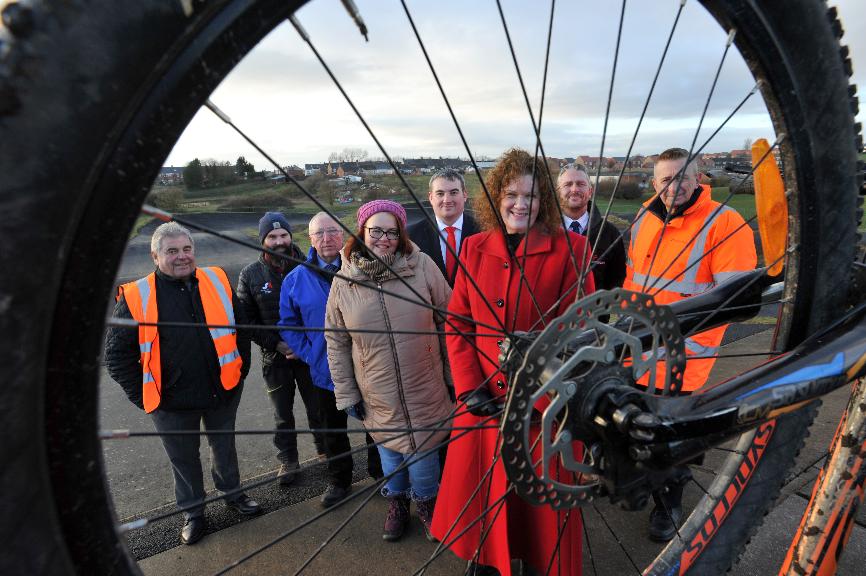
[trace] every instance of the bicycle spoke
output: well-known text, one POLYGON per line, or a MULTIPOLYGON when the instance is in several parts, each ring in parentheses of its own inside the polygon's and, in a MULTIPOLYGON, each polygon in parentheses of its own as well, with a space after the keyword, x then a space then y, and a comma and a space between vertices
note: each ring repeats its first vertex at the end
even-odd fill
MULTIPOLYGON (((574 509, 568 509, 565 515, 565 519, 559 522, 557 539, 555 547, 545 572, 545 576, 549 576, 554 563, 554 559, 558 559, 560 564, 557 574, 561 574, 561 560, 560 549, 564 533, 574 509)), ((557 514, 558 519, 562 511, 558 511, 557 514)))
MULTIPOLYGON (((424 208, 423 204, 409 184, 363 116, 321 55, 309 36, 295 16, 288 18, 303 40, 309 47, 320 64, 331 79, 370 136, 374 141, 386 160, 421 210, 422 215, 431 226, 436 224, 424 208)), ((447 251, 456 259, 458 267, 462 269, 465 275, 478 293, 483 296, 481 289, 459 258, 457 253, 445 242, 447 251)), ((482 298, 494 318, 498 318, 492 306, 486 299, 482 298)), ((499 327, 505 335, 509 334, 503 322, 499 327)), ((408 9, 403 2, 404 8, 408 14, 408 9)), ((439 234, 442 237, 441 230, 439 234)))
MULTIPOLYGON (((118 529, 122 532, 140 528, 157 521, 165 519, 196 508, 202 505, 217 501, 243 493, 246 489, 253 488, 268 484, 278 480, 278 476, 257 481, 218 496, 206 498, 202 501, 184 507, 180 507, 173 511, 165 513, 149 518, 144 518, 121 525, 118 529)), ((352 457, 356 453, 368 450, 367 444, 351 449, 347 452, 325 460, 324 463, 352 457)), ((458 404, 449 416, 442 420, 443 424, 453 419, 459 412, 461 404, 458 404)), ((374 443, 378 445, 413 433, 403 431, 385 441, 374 443)), ((474 426, 460 433, 457 438, 475 430, 474 426)), ((141 435, 161 435, 155 432, 153 433, 141 433, 141 435)), ((443 442, 443 444, 451 443, 455 438, 451 438, 443 442)), ((177 434, 185 434, 189 431, 177 431, 177 434)), ((348 429, 343 430, 339 432, 355 432, 348 429)), ((196 434, 195 430, 188 433, 196 434)), ((227 433, 234 433, 231 431, 223 431, 227 433)), ((497 416, 490 416, 491 420, 497 416)), ((208 434, 207 430, 202 434, 208 434)))
MULTIPOLYGON (((177 327, 221 329, 254 330, 258 331, 295 332, 303 332, 380 334, 382 330, 357 328, 316 327, 250 324, 214 324, 202 322, 168 321, 147 322, 117 317, 108 317, 105 321, 106 326, 120 328, 136 329, 141 326, 168 327, 177 327)), ((420 335, 448 335, 449 331, 435 330, 397 330, 391 329, 391 334, 420 335)), ((461 331, 461 334, 473 337, 502 338, 501 334, 470 332, 461 331)), ((515 334, 513 340, 527 339, 525 335, 515 334)))
POLYGON ((710 495, 708 491, 704 488, 704 486, 693 477, 692 476, 691 480, 704 494, 706 497, 710 497, 710 495))
MULTIPOLYGON (((784 135, 777 139, 767 152, 763 155, 745 178, 728 195, 714 210, 692 237, 680 250, 664 270, 657 274, 657 278, 649 288, 650 289, 654 288, 656 283, 663 278, 664 275, 695 241, 700 234, 709 226, 712 224, 716 216, 724 210, 736 194, 742 187, 746 181, 765 160, 770 157, 772 152, 784 139, 784 135)), ((683 270, 683 273, 700 263, 711 251, 707 251, 698 258, 696 262, 688 263, 687 267, 683 270)), ((657 290, 663 291, 675 280, 671 279, 657 290)), ((733 235, 731 233, 710 249, 722 244, 733 235)), ((756 219, 756 215, 748 220, 747 223, 756 219)), ((741 229, 742 224, 735 229, 735 232, 741 229)), ((648 272, 648 280, 650 275, 648 272)))
MULTIPOLYGON (((454 334, 463 337, 479 354, 495 365, 496 361, 483 351, 479 349, 472 339, 454 326, 448 318, 450 316, 469 322, 477 326, 486 327, 499 332, 499 327, 476 321, 472 318, 460 316, 426 302, 409 283, 378 257, 371 253, 378 261, 383 263, 395 276, 415 294, 417 300, 381 287, 375 284, 361 283, 337 273, 322 270, 318 265, 284 254, 278 253, 244 240, 236 239, 204 226, 152 207, 144 206, 141 211, 165 221, 173 220, 184 225, 207 232, 240 245, 250 247, 256 250, 283 258, 287 260, 316 271, 325 273, 335 278, 340 278, 393 297, 426 308, 443 317, 446 323, 454 329, 454 334)), ((335 217, 331 216, 333 220, 352 236, 357 238, 353 232, 335 217)), ((319 207, 324 208, 322 204, 301 186, 297 184, 319 207)), ((501 333, 506 339, 514 337, 503 329, 501 333)), ((275 164, 286 177, 290 178, 285 169, 275 164)))
MULTIPOLYGON (((432 75, 459 135, 461 141, 473 167, 487 201, 495 217, 500 231, 504 236, 506 232, 505 225, 499 212, 486 185, 451 105, 438 76, 412 17, 405 0, 401 0, 402 5, 432 75)), ((510 257, 517 267, 520 279, 519 286, 525 285, 533 300, 532 291, 526 279, 523 267, 511 247, 505 242, 506 249, 510 257)), ((476 287, 481 295, 480 288, 476 287)), ((472 275, 466 274, 467 278, 472 275)), ((542 314, 539 308, 538 313, 542 314)))
MULTIPOLYGON (((547 166, 547 157, 541 139, 541 126, 542 122, 546 89, 549 57, 552 35, 555 0, 551 0, 551 7, 542 83, 541 99, 539 106, 539 118, 536 124, 523 78, 518 62, 500 0, 497 0, 497 6, 511 57, 518 79, 520 87, 533 129, 536 149, 534 157, 537 158, 540 150, 544 165, 547 166)), ((557 188, 548 169, 544 171, 554 196, 554 202, 564 227, 563 213, 559 202, 557 188)), ((567 241, 566 245, 569 252, 569 257, 576 273, 580 274, 580 269, 571 243, 567 241)), ((575 300, 579 298, 583 284, 579 282, 575 300)), ((534 192, 536 177, 534 165, 532 178, 533 184, 532 192, 534 192)), ((525 262, 528 243, 524 243, 524 253, 523 258, 525 262)), ((518 291, 518 299, 516 307, 518 310, 520 293, 518 291)), ((530 195, 530 205, 532 200, 532 195, 530 195)), ((538 307, 537 303, 533 299, 534 304, 538 307)), ((545 317, 539 312, 541 318, 545 317)))
MULTIPOLYGON (((725 48, 721 59, 715 73, 713 81, 698 122, 688 153, 686 161, 676 178, 669 181, 665 188, 669 188, 673 184, 678 190, 693 158, 696 158, 697 154, 693 152, 696 143, 713 95, 717 84, 718 79, 734 37, 733 30, 728 36, 725 48)), ((641 292, 647 292, 647 284, 652 274, 653 267, 660 248, 663 242, 674 208, 673 206, 665 212, 665 217, 660 237, 657 244, 648 268, 641 292)), ((665 271, 677 260, 675 258, 665 271)), ((710 222, 712 218, 708 218, 706 222, 710 222)))
MULTIPOLYGON (((593 196, 590 201, 594 200, 594 195, 599 183, 602 163, 600 158, 603 158, 604 153, 614 86, 622 36, 624 17, 626 6, 626 0, 622 0, 615 49, 614 53, 604 118, 600 147, 598 168, 596 172, 596 181, 593 190, 593 196)), ((581 273, 578 279, 578 286, 582 286, 582 282, 589 270, 588 266, 581 273)), ((584 246, 584 252, 582 256, 582 261, 585 261, 588 255, 589 241, 584 246)), ((599 236, 602 230, 599 229, 599 236)), ((589 229, 587 226, 587 234, 589 229)))
MULTIPOLYGON (((294 527, 284 532, 263 545, 244 556, 214 575, 215 576, 221 576, 241 564, 248 561, 258 555, 326 515, 333 509, 346 504, 363 494, 374 485, 371 485, 358 492, 349 495, 332 507, 321 511, 294 527)), ((465 431, 441 443, 443 445, 447 445, 471 431, 465 431)), ((392 473, 383 477, 382 481, 386 481, 403 468, 399 467, 392 473)), ((367 446, 361 446, 358 450, 366 450, 367 446)))
POLYGON ((593 576, 598 576, 597 568, 595 562, 590 540, 589 532, 586 527, 586 519, 583 510, 579 510, 581 518, 581 522, 584 542, 586 542, 587 549, 589 554, 590 563, 593 571, 593 576))
POLYGON ((591 503, 592 507, 619 546, 634 569, 636 574, 641 574, 641 571, 616 533, 612 528, 605 517, 593 502, 591 503))
MULTIPOLYGON (((674 19, 671 29, 669 33, 649 91, 643 105, 635 130, 628 147, 624 162, 619 175, 615 184, 602 219, 603 222, 607 222, 618 189, 635 144, 648 108, 669 49, 681 15, 686 2, 681 2, 674 19)), ((601 227, 595 241, 592 244, 593 253, 595 253, 595 248, 601 237, 601 227)), ((594 201, 597 190, 594 187, 591 201, 594 201)), ((610 249, 610 246, 600 258, 602 260, 610 249)))

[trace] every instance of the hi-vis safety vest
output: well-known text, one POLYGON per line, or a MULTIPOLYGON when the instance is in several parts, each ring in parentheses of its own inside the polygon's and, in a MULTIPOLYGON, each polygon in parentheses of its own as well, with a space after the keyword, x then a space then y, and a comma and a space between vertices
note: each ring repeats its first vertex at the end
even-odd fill
MULTIPOLYGON (((696 202, 681 216, 670 219, 666 227, 660 218, 646 209, 652 201, 644 203, 643 212, 633 226, 628 250, 627 273, 623 289, 652 294, 657 304, 667 304, 707 291, 737 273, 754 269, 757 263, 753 231, 736 211, 712 200, 709 186, 704 185, 696 202)), ((687 356, 716 356, 727 326, 721 326, 686 337, 685 345, 687 356)), ((693 391, 705 384, 716 358, 688 359, 684 376, 683 391, 693 391)), ((664 350, 660 350, 659 360, 663 358, 664 350)), ((659 365, 658 375, 663 374, 659 365)))
MULTIPOLYGON (((196 268, 198 288, 207 324, 216 325, 228 325, 235 324, 231 287, 224 271, 216 267, 196 268)), ((145 412, 151 413, 159 406, 162 386, 159 333, 157 327, 140 325, 138 331, 139 335, 140 359, 143 377, 143 401, 145 412)), ((119 286, 117 299, 123 296, 134 320, 138 322, 157 323, 158 317, 155 274, 151 273, 142 279, 119 286)), ((220 368, 220 380, 224 389, 230 390, 240 383, 242 362, 236 342, 236 330, 225 328, 210 328, 209 332, 213 341, 220 368)))

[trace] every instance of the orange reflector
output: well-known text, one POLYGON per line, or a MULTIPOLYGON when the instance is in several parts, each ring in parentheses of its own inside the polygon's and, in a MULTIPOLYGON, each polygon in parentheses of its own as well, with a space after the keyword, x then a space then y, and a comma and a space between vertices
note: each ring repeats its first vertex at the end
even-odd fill
POLYGON ((752 146, 752 165, 754 169, 754 182, 757 216, 765 264, 769 265, 775 262, 767 272, 772 276, 779 275, 784 265, 784 255, 788 233, 788 215, 784 184, 778 167, 767 140, 762 138, 757 140, 752 146))

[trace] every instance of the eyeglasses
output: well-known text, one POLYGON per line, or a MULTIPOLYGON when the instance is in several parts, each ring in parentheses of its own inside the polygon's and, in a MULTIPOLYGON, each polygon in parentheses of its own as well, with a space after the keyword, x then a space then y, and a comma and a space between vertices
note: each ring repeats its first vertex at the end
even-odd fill
POLYGON ((321 239, 325 236, 337 236, 342 235, 342 230, 334 228, 327 229, 309 233, 311 237, 315 237, 317 239, 321 239))
POLYGON ((395 240, 399 238, 400 234, 399 230, 395 229, 384 230, 384 229, 376 227, 371 228, 366 228, 370 236, 374 239, 381 239, 384 234, 388 240, 395 240))

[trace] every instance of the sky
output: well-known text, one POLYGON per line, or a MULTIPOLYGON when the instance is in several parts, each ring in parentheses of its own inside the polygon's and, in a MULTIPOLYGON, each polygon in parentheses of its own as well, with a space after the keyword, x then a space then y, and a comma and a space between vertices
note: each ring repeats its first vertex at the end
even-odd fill
MULTIPOLYGON (((544 152, 550 157, 596 156, 650 155, 673 146, 716 152, 742 148, 745 141, 764 137, 773 143, 774 133, 760 93, 747 98, 755 83, 739 53, 733 48, 725 54, 727 35, 696 0, 686 2, 642 123, 637 126, 680 4, 678 0, 633 0, 627 4, 606 129, 605 124, 621 5, 615 1, 577 0, 556 2, 543 110, 539 115, 550 10, 548 2, 501 1, 534 120, 540 120, 544 152), (745 98, 746 103, 709 142, 710 136, 745 98), (707 111, 696 136, 696 131, 705 106, 707 111), (709 95, 718 69, 720 78, 709 95)), ((314 0, 300 10, 296 16, 387 152, 391 157, 469 156, 451 118, 399 0, 355 0, 370 32, 366 43, 338 0, 314 0)), ((287 21, 263 40, 218 87, 210 99, 282 165, 324 162, 330 153, 347 148, 364 148, 372 159, 384 155, 293 27, 287 21)), ((511 146, 534 148, 532 122, 495 1, 407 0, 407 4, 473 156, 494 158, 511 146)), ((234 161, 241 154, 259 169, 271 168, 266 161, 204 107, 195 117, 167 159, 166 165, 184 165, 195 157, 234 161)), ((854 64, 854 83, 866 82, 866 1, 835 0, 846 32, 843 42, 849 46, 854 64)), ((857 119, 862 122, 866 103, 857 119)))

